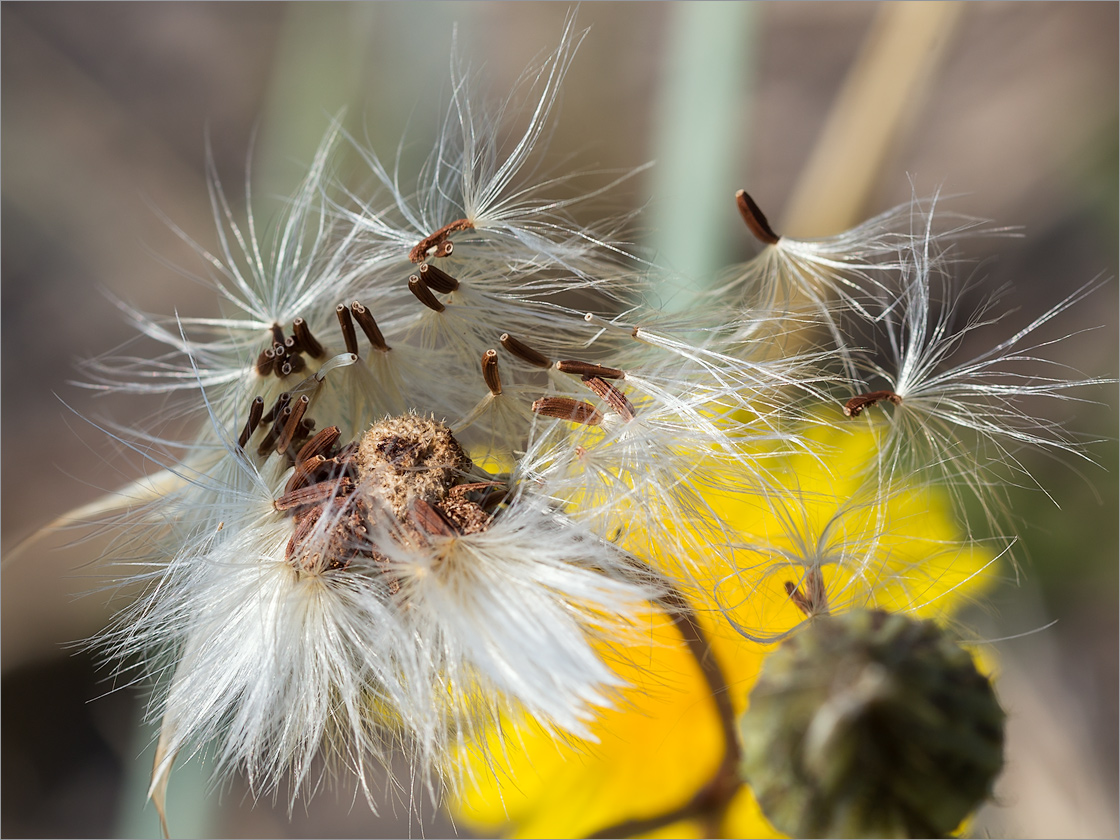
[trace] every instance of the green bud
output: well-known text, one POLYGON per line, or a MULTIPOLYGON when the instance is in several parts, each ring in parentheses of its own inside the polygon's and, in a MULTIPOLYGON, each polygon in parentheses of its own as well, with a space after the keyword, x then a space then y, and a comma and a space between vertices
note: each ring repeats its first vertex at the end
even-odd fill
POLYGON ((794 836, 857 837, 933 837, 948 835, 987 797, 1002 766, 1004 714, 987 679, 976 670, 972 657, 933 623, 879 611, 860 611, 814 619, 767 658, 740 725, 743 741, 742 772, 769 820, 781 831, 794 836))

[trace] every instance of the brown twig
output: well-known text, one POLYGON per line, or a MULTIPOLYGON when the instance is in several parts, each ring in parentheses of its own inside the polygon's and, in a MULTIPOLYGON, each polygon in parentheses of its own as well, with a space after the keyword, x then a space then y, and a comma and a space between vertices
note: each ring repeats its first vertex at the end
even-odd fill
POLYGON ((734 710, 732 706, 727 681, 696 615, 681 592, 636 558, 631 561, 645 574, 653 574, 658 577, 658 583, 667 591, 653 602, 671 619, 701 671, 718 715, 724 742, 724 756, 712 776, 686 803, 654 816, 624 820, 607 826, 588 835, 597 838, 623 838, 651 832, 682 820, 703 819, 708 835, 715 835, 727 809, 743 784, 738 774, 741 753, 734 710))

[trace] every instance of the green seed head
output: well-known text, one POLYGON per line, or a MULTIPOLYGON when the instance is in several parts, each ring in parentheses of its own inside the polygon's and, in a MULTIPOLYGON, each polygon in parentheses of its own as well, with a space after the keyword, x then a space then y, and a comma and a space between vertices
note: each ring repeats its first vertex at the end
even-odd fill
POLYGON ((815 619, 767 659, 740 724, 743 740, 742 772, 770 821, 781 831, 796 836, 873 837, 931 837, 949 834, 988 796, 1002 765, 1004 714, 987 679, 977 671, 970 656, 933 623, 878 611, 862 611, 815 619))

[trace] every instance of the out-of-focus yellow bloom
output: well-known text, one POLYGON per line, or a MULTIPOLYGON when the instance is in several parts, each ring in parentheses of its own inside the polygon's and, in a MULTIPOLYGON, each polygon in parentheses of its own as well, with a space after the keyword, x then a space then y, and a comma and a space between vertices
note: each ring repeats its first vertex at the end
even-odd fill
MULTIPOLYGON (((945 618, 984 588, 991 552, 962 544, 944 492, 915 486, 883 496, 878 503, 858 503, 874 461, 879 430, 847 423, 842 427, 823 425, 808 433, 824 454, 789 455, 782 463, 784 499, 757 492, 710 494, 707 500, 716 514, 734 529, 729 546, 713 546, 710 562, 693 562, 701 571, 688 596, 726 678, 736 716, 742 715, 765 656, 774 647, 748 640, 728 621, 776 636, 806 620, 784 588, 802 572, 787 561, 816 539, 829 522, 831 546, 838 546, 840 560, 821 567, 831 609, 880 608, 926 618, 945 618), (761 545, 775 549, 770 562, 762 555, 761 545)), ((593 727, 599 743, 577 740, 561 742, 533 723, 513 724, 490 734, 491 767, 467 758, 475 784, 466 784, 453 808, 457 818, 478 831, 523 836, 587 836, 620 822, 663 815, 688 802, 712 776, 725 754, 720 721, 702 674, 671 621, 660 612, 650 611, 644 642, 612 654, 629 685, 614 709, 603 712, 593 727)), ((667 825, 649 836, 779 836, 762 815, 748 788, 743 787, 716 825, 690 820, 667 825)), ((656 566, 661 563, 655 548, 636 544, 641 535, 632 535, 624 546, 656 566)))

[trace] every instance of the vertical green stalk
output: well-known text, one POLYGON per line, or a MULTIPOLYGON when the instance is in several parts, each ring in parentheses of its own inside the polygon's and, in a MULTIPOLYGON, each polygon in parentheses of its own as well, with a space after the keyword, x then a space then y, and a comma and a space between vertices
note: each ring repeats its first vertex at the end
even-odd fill
POLYGON ((734 195, 745 170, 751 92, 756 63, 757 7, 752 3, 678 2, 670 4, 665 23, 669 48, 653 124, 653 155, 656 161, 648 216, 653 238, 645 244, 655 249, 657 260, 682 275, 688 285, 682 289, 662 286, 659 292, 667 309, 681 311, 710 281, 712 274, 728 260, 729 219, 735 221, 734 195))
MULTIPOLYGON (((173 837, 214 837, 220 834, 218 799, 210 784, 213 763, 205 758, 178 761, 173 770, 172 782, 167 789, 166 808, 173 837)), ((123 838, 148 838, 161 836, 159 818, 155 808, 147 797, 156 749, 156 730, 142 722, 138 711, 133 744, 124 758, 128 768, 123 786, 114 837, 123 838)))

